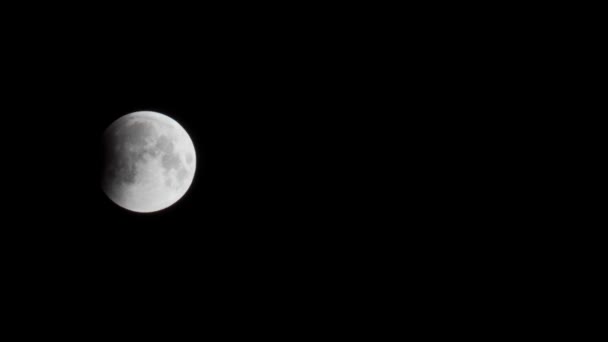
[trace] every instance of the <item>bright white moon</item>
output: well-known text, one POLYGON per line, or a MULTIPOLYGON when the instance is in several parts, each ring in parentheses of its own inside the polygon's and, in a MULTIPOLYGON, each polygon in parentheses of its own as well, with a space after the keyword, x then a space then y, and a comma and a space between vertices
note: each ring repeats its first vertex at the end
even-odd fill
POLYGON ((187 132, 174 120, 166 115, 149 111, 141 111, 125 115, 113 122, 104 133, 105 161, 102 180, 102 187, 107 196, 116 204, 126 209, 137 212, 152 212, 164 209, 174 204, 184 195, 191 185, 196 167, 196 155, 192 141, 187 132))

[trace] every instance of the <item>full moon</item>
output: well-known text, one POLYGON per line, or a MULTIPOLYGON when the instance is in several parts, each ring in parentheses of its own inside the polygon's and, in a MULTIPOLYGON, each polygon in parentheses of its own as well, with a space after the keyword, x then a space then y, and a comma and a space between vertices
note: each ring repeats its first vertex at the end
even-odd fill
POLYGON ((145 213, 159 211, 172 205, 184 196, 192 183, 196 167, 196 155, 193 143, 187 132, 173 119, 163 114, 149 111, 139 111, 122 116, 111 124, 103 133, 103 143, 105 159, 102 175, 102 188, 106 195, 116 204, 131 211, 145 213))

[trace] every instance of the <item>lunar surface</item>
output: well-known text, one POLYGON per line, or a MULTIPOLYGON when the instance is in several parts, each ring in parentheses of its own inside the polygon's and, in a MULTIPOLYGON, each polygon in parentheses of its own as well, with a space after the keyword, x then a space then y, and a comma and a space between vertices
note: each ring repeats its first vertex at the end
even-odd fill
POLYGON ((173 119, 163 114, 147 111, 141 111, 128 114, 114 121, 106 130, 103 137, 105 158, 102 180, 102 189, 112 201, 123 208, 136 212, 152 212, 164 209, 172 205, 184 196, 192 183, 196 167, 196 155, 192 141, 187 132, 173 119))

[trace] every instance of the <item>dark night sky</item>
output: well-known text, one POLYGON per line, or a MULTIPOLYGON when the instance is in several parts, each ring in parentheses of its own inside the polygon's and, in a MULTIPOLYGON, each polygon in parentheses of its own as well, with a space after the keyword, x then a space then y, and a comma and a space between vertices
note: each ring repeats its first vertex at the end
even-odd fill
MULTIPOLYGON (((420 300, 431 315, 408 312, 423 319, 442 312, 442 296, 464 298, 457 286, 468 286, 474 291, 494 281, 471 282, 464 269, 488 258, 505 236, 493 230, 496 220, 506 226, 520 204, 492 200, 510 191, 512 175, 497 176, 510 161, 495 149, 492 139, 501 139, 502 118, 494 115, 497 110, 511 121, 507 100, 496 101, 502 90, 491 86, 503 66, 485 51, 488 40, 457 31, 461 17, 448 10, 444 16, 456 18, 444 23, 435 8, 425 13, 382 8, 377 13, 355 4, 316 7, 226 3, 221 5, 173 9, 163 2, 130 9, 51 4, 28 5, 27 11, 6 11, 0 23, 0 110, 3 216, 0 232, 0 248, 4 297, 17 303, 8 316, 16 319, 32 314, 95 332, 106 332, 117 323, 133 327, 138 319, 161 327, 172 320, 183 328, 171 329, 169 340, 187 340, 174 335, 191 328, 201 338, 210 328, 223 337, 241 334, 256 337, 255 329, 283 329, 297 334, 332 325, 338 334, 359 331, 370 315, 401 327, 401 310, 409 310, 410 301, 420 300), (118 117, 139 110, 157 111, 175 119, 186 129, 195 144, 198 166, 192 186, 181 200, 165 210, 149 214, 132 213, 113 204, 100 189, 101 134, 118 117), (460 43, 471 36, 473 48, 460 43), (487 68, 478 63, 489 59, 487 68)), ((27 330, 48 331, 25 319, 27 330)), ((487 269, 500 269, 492 265, 472 271, 485 277, 487 269)), ((450 306, 451 310, 469 307, 468 303, 450 306)), ((472 25, 474 31, 487 31, 485 26, 472 25)), ((137 331, 157 332, 142 325, 137 331)), ((514 173, 528 174, 526 165, 514 173)))
MULTIPOLYGON (((296 300, 304 302, 318 299, 319 291, 331 292, 336 301, 345 293, 334 280, 362 265, 370 246, 360 245, 368 231, 365 227, 371 218, 365 210, 360 210, 361 176, 352 174, 366 166, 369 149, 368 133, 362 129, 371 101, 361 96, 359 83, 363 77, 346 46, 346 38, 302 30, 252 29, 246 24, 187 36, 133 35, 115 41, 95 32, 85 34, 86 39, 50 39, 55 35, 37 37, 9 55, 3 80, 2 106, 7 183, 3 192, 11 200, 3 242, 14 261, 15 272, 27 272, 33 278, 21 284, 26 287, 43 282, 56 291, 78 293, 100 306, 117 305, 126 298, 145 307, 173 300, 202 301, 213 310, 275 298, 297 291, 296 300), (131 213, 115 205, 102 193, 99 182, 101 133, 116 118, 137 110, 154 110, 175 118, 190 134, 198 154, 198 167, 192 186, 182 199, 166 210, 150 214, 131 213), (159 296, 156 303, 145 299, 159 291, 174 297, 159 296)), ((39 300, 54 300, 42 294, 39 300)))
POLYGON ((339 225, 345 175, 335 173, 330 165, 350 153, 332 141, 335 132, 348 126, 342 119, 348 114, 339 111, 344 93, 327 74, 341 72, 294 52, 287 55, 287 45, 251 46, 218 51, 219 47, 178 51, 155 44, 155 49, 118 49, 99 55, 92 52, 84 59, 76 61, 59 56, 40 65, 35 58, 20 70, 12 70, 12 86, 5 91, 5 108, 11 111, 8 142, 16 148, 10 155, 16 166, 10 172, 9 192, 17 196, 10 214, 16 228, 6 233, 13 236, 14 246, 26 246, 27 256, 58 264, 58 268, 70 273, 77 267, 84 277, 98 277, 97 269, 112 270, 107 276, 133 277, 138 283, 145 280, 134 274, 182 274, 178 270, 206 272, 213 276, 233 277, 231 284, 243 278, 259 276, 268 270, 267 276, 285 279, 302 263, 310 265, 330 251, 348 227, 339 225), (132 213, 120 208, 107 199, 99 187, 100 137, 104 129, 118 117, 137 110, 159 111, 174 118, 188 131, 195 144, 199 159, 194 183, 183 199, 168 209, 148 215, 132 213))

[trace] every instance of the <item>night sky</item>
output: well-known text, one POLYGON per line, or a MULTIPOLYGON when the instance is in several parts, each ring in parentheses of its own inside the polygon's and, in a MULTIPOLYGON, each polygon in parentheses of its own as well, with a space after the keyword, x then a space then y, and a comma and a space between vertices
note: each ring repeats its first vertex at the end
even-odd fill
POLYGON ((88 342, 89 335, 140 340, 143 331, 167 341, 190 341, 178 333, 189 332, 199 340, 248 340, 274 334, 286 342, 310 333, 308 340, 341 339, 347 331, 361 339, 376 341, 386 325, 420 327, 416 318, 432 326, 423 332, 454 331, 434 318, 477 320, 463 313, 471 308, 484 315, 489 307, 503 308, 492 301, 513 289, 494 290, 511 276, 491 257, 494 252, 506 260, 519 255, 521 242, 546 246, 546 239, 528 239, 529 225, 542 221, 519 219, 518 212, 537 212, 541 196, 528 196, 527 182, 546 183, 533 171, 540 149, 529 149, 525 134, 541 128, 519 118, 534 117, 537 106, 519 105, 518 97, 535 97, 538 89, 528 91, 528 62, 497 37, 478 17, 492 21, 502 10, 480 16, 466 8, 466 17, 434 3, 425 11, 381 7, 374 12, 370 4, 246 4, 228 3, 183 5, 151 2, 132 8, 102 4, 52 4, 23 3, 23 11, 4 10, 0 26, 0 141, 2 220, 0 224, 0 261, 3 301, 6 315, 24 326, 17 328, 20 337, 33 330, 54 338, 53 329, 84 329, 90 334, 75 339, 88 342), (117 206, 101 191, 102 133, 117 118, 136 111, 155 111, 172 117, 189 133, 197 153, 197 168, 191 187, 176 204, 155 213, 135 213, 117 206), (380 323, 366 339, 360 332, 375 317, 380 323), (115 327, 130 327, 134 334, 112 333, 115 327), (483 300, 481 309, 470 305, 470 297, 483 300), (163 338, 156 332, 174 322, 163 338))
POLYGON ((349 62, 351 54, 341 54, 345 41, 322 35, 311 41, 300 31, 285 32, 271 28, 251 31, 245 25, 195 36, 130 35, 120 40, 105 40, 101 32, 90 33, 82 40, 52 40, 45 36, 9 56, 2 99, 5 178, 4 197, 10 201, 2 239, 15 271, 23 277, 18 283, 36 300, 57 302, 61 296, 86 298, 85 308, 93 306, 120 311, 125 307, 150 308, 187 302, 213 313, 217 320, 237 306, 247 311, 263 305, 288 305, 279 298, 311 303, 330 292, 337 301, 345 292, 334 280, 362 265, 368 247, 361 246, 370 217, 358 209, 361 178, 352 174, 370 163, 363 155, 369 152, 366 132, 359 129, 369 104, 358 92, 356 67, 349 62), (100 190, 101 136, 106 127, 122 115, 141 110, 157 111, 173 118, 190 134, 197 152, 197 168, 193 183, 183 198, 165 210, 148 214, 133 213, 116 205, 100 190), (36 289, 42 282, 46 290, 41 295, 36 289))
POLYGON ((13 224, 23 228, 10 230, 16 241, 27 246, 29 256, 58 263, 57 267, 71 273, 76 268, 86 277, 98 277, 98 266, 108 271, 111 280, 116 272, 140 282, 139 272, 156 275, 181 270, 218 276, 217 272, 240 279, 271 267, 273 277, 293 269, 296 263, 314 261, 339 235, 335 213, 342 203, 332 201, 343 178, 332 173, 330 165, 348 152, 325 144, 335 128, 336 103, 325 101, 328 92, 338 93, 307 70, 263 58, 243 64, 238 51, 230 51, 229 56, 202 57, 201 63, 139 53, 125 61, 115 56, 112 64, 103 64, 104 58, 93 58, 91 65, 56 63, 56 68, 34 67, 25 71, 27 77, 17 78, 7 97, 10 110, 18 114, 9 118, 10 144, 18 146, 9 187, 17 205, 8 215, 17 217, 13 224), (150 110, 166 114, 178 121, 191 136, 198 154, 198 166, 192 186, 182 199, 166 210, 149 214, 132 213, 117 206, 106 197, 99 185, 101 135, 104 129, 120 116, 137 110, 150 110))

